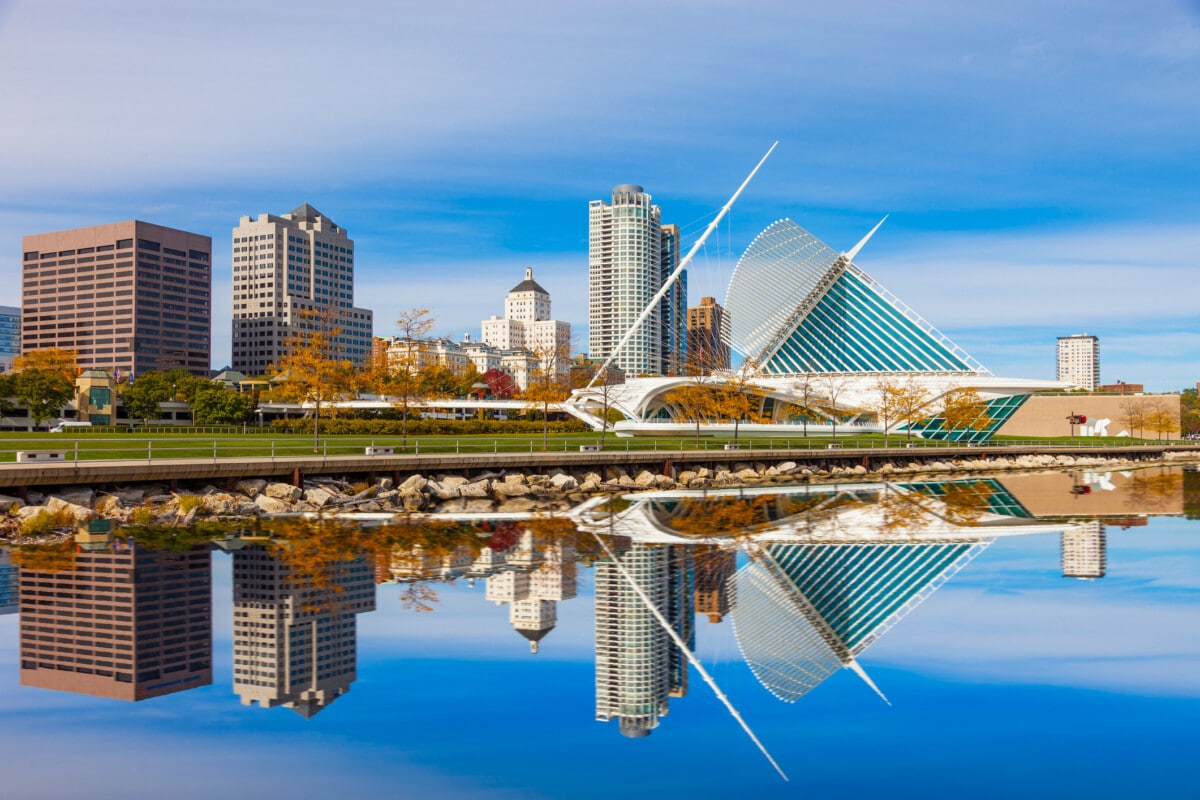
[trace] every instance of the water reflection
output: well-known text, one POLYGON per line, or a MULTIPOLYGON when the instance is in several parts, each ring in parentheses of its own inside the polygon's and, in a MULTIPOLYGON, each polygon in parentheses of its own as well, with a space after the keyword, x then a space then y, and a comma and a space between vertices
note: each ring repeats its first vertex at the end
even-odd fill
POLYGON ((1196 477, 1174 468, 1130 472, 1016 476, 966 481, 756 489, 713 493, 651 493, 591 502, 567 517, 484 521, 472 515, 369 526, 328 520, 267 523, 250 530, 133 529, 104 534, 84 532, 62 542, 16 548, 0 562, 0 611, 20 613, 20 681, 24 685, 126 700, 144 700, 212 683, 212 549, 226 550, 232 561, 233 690, 243 705, 284 706, 309 719, 348 692, 357 678, 357 615, 376 610, 377 584, 414 612, 436 611, 440 584, 484 581, 484 599, 507 609, 508 623, 536 655, 558 625, 560 605, 579 594, 580 568, 590 567, 594 588, 595 716, 631 739, 648 736, 689 688, 688 652, 695 649, 697 615, 718 626, 730 621, 742 656, 761 685, 780 701, 798 701, 844 667, 853 671, 882 696, 860 661, 870 647, 1002 536, 1059 535, 1061 563, 1045 566, 1071 578, 1098 580, 1107 574, 1106 526, 1135 527, 1151 514, 1184 514, 1196 477))
POLYGON ((357 614, 376 610, 374 566, 366 555, 322 565, 318 574, 306 574, 286 562, 279 548, 257 543, 233 548, 233 685, 243 705, 284 706, 309 719, 347 692, 357 676, 357 614))
POLYGON ((19 577, 20 632, 20 681, 24 685, 130 701, 138 701, 212 684, 212 573, 209 547, 197 546, 181 552, 147 550, 130 540, 108 538, 78 542, 70 567, 56 572, 22 568, 19 577))

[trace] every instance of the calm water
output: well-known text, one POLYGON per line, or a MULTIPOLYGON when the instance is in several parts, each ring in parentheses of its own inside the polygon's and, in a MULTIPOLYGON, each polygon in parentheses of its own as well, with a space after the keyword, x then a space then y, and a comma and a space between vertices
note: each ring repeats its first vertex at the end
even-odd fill
POLYGON ((21 601, 0 617, 0 751, 5 797, 595 797, 752 792, 756 796, 1071 797, 1196 796, 1192 765, 1200 734, 1200 523, 1193 519, 1200 476, 1170 468, 1124 473, 1070 474, 926 485, 898 484, 718 495, 633 497, 562 520, 453 521, 398 528, 280 528, 248 534, 143 532, 8 555, 23 569, 0 562, 0 597, 19 579, 21 601), (683 653, 691 649, 790 780, 785 783, 683 653))

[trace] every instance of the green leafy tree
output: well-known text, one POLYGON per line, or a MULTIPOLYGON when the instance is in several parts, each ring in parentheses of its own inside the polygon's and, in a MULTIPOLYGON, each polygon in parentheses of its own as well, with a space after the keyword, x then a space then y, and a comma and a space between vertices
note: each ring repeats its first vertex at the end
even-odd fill
POLYGON ((58 372, 49 372, 36 369, 26 369, 16 375, 16 396, 27 407, 34 422, 39 425, 48 419, 57 415, 61 408, 74 398, 75 383, 58 372))
POLYGON ((254 408, 251 398, 246 395, 214 385, 210 388, 200 392, 191 399, 191 407, 196 424, 210 425, 223 424, 238 424, 249 420, 254 408))
POLYGON ((174 389, 171 381, 164 373, 156 371, 146 371, 123 390, 122 399, 127 416, 132 419, 140 419, 144 422, 161 418, 161 404, 174 398, 174 389))
POLYGON ((16 376, 11 373, 2 373, 0 376, 0 417, 6 416, 14 410, 16 404, 15 399, 18 392, 16 382, 16 376))

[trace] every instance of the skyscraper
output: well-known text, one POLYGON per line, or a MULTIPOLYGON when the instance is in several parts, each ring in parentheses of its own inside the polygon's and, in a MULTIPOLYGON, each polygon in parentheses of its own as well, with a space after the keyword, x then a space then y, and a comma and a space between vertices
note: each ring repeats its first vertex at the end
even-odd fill
POLYGON ((20 307, 0 306, 0 372, 7 372, 11 370, 13 358, 21 353, 21 311, 20 307))
MULTIPOLYGON (((589 356, 594 359, 607 358, 652 299, 678 261, 679 234, 677 227, 661 225, 661 211, 641 186, 627 184, 614 187, 611 204, 595 199, 589 205, 589 356), (664 260, 670 263, 664 270, 664 260)), ((668 366, 676 361, 684 348, 683 311, 686 307, 686 285, 682 283, 664 298, 617 356, 614 363, 630 376, 663 374, 668 366)))
POLYGON ((136 220, 23 237, 22 351, 54 347, 76 351, 80 368, 141 373, 148 370, 185 369, 196 375, 207 377, 211 368, 211 238, 136 220))
POLYGON ((309 719, 348 691, 357 676, 356 614, 375 610, 375 565, 366 556, 328 566, 320 576, 303 576, 273 553, 257 544, 233 552, 234 689, 244 705, 257 703, 262 707, 284 706, 309 719), (316 577, 325 583, 316 586, 316 577))
POLYGON ((142 700, 212 684, 212 637, 211 554, 206 546, 182 552, 150 551, 130 542, 115 540, 74 555, 74 570, 46 572, 23 568, 20 572, 21 685, 131 701, 142 700))
POLYGON ((1098 338, 1085 333, 1063 337, 1057 339, 1057 380, 1068 381, 1084 389, 1094 391, 1100 383, 1100 368, 1098 338))
MULTIPOLYGON (((666 375, 680 375, 687 360, 688 343, 687 318, 687 277, 686 269, 670 287, 660 302, 661 330, 661 354, 660 373, 666 375)), ((660 286, 667 281, 679 264, 681 243, 679 227, 670 223, 661 227, 660 286)))
POLYGON ((699 306, 691 307, 687 310, 688 343, 689 349, 688 357, 691 365, 705 370, 716 369, 729 369, 731 365, 731 358, 725 309, 711 297, 702 297, 699 306))
POLYGON ((362 366, 371 359, 373 312, 354 306, 354 244, 345 231, 306 202, 289 213, 278 216, 263 213, 255 219, 244 215, 233 232, 233 294, 232 369, 251 375, 262 375, 286 353, 289 336, 325 324, 340 331, 333 339, 341 357, 362 366))

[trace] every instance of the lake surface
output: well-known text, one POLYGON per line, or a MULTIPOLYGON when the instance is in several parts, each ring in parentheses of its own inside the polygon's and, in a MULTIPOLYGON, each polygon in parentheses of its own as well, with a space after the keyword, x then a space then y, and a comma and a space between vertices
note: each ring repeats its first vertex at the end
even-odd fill
POLYGON ((591 797, 675 795, 962 797, 1195 796, 1193 760, 1200 732, 1200 520, 1200 475, 1172 467, 1125 472, 1044 474, 941 483, 769 488, 721 493, 632 495, 557 519, 447 519, 396 526, 288 523, 253 531, 121 531, 5 554, 0 565, 0 756, 6 797, 591 797))

